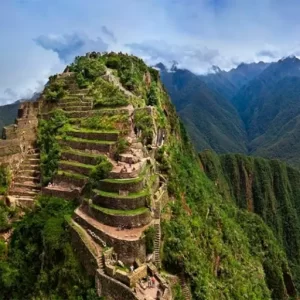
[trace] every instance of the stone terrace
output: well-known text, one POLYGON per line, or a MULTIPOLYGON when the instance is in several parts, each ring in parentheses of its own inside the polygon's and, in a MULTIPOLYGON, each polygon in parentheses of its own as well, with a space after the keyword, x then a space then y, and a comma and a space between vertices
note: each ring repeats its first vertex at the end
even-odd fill
MULTIPOLYGON (((57 138, 62 148, 61 159, 59 163, 59 170, 52 183, 43 189, 44 194, 61 197, 72 200, 76 199, 81 201, 81 205, 75 210, 73 217, 69 222, 73 238, 74 246, 89 274, 95 275, 98 283, 103 288, 99 295, 106 295, 105 286, 111 285, 128 295, 128 299, 145 299, 145 294, 142 298, 132 291, 133 286, 126 287, 127 279, 134 274, 126 273, 117 278, 113 274, 106 274, 103 262, 104 249, 110 248, 119 262, 126 266, 135 265, 137 269, 143 265, 147 270, 146 259, 146 251, 144 231, 153 223, 152 195, 156 192, 159 186, 159 180, 155 172, 154 162, 149 156, 135 134, 133 128, 133 107, 113 108, 98 110, 93 110, 93 100, 88 95, 88 90, 79 90, 74 88, 69 96, 59 101, 58 106, 66 111, 71 120, 72 126, 66 131, 66 136, 57 138), (115 147, 121 135, 120 127, 113 130, 89 130, 81 126, 81 121, 85 118, 101 113, 113 115, 126 114, 126 123, 122 123, 123 137, 127 139, 130 145, 129 149, 124 153, 120 155, 119 161, 115 160, 113 155, 115 147), (97 158, 101 155, 105 155, 112 162, 113 168, 107 179, 101 180, 93 191, 90 199, 83 199, 83 192, 90 172, 97 163, 97 158)), ((138 272, 134 275, 136 282, 143 277, 145 277, 145 273, 138 272)), ((63 77, 69 77, 67 81, 72 82, 72 74, 66 73, 63 77)))

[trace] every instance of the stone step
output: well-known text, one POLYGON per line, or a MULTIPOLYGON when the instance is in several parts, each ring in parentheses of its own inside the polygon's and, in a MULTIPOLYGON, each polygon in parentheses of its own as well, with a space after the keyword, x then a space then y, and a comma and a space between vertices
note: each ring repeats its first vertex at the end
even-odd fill
POLYGON ((24 188, 14 187, 9 191, 9 195, 26 196, 35 197, 39 192, 39 190, 33 189, 29 190, 31 189, 24 188))
POLYGON ((142 177, 135 177, 137 178, 129 179, 109 179, 101 180, 99 183, 99 189, 100 189, 106 192, 119 193, 119 191, 127 191, 131 193, 135 193, 139 192, 144 189, 145 184, 144 183, 144 178, 142 177))
POLYGON ((112 146, 115 142, 105 141, 94 141, 85 139, 73 138, 69 138, 66 140, 59 138, 58 137, 58 141, 61 146, 65 146, 78 150, 88 150, 92 151, 93 150, 97 151, 101 153, 107 153, 111 151, 112 146))
POLYGON ((27 153, 26 158, 31 159, 40 158, 40 153, 35 153, 33 154, 28 154, 27 153))
POLYGON ((16 202, 16 206, 18 207, 25 208, 32 208, 34 205, 35 201, 34 197, 29 197, 23 196, 21 197, 12 195, 11 197, 14 197, 16 202))
POLYGON ((16 184, 17 182, 20 183, 27 182, 38 183, 40 182, 40 178, 39 177, 29 176, 20 175, 16 176, 13 180, 16 184))
POLYGON ((150 210, 146 207, 134 210, 119 210, 104 208, 100 206, 94 204, 89 205, 91 206, 85 205, 81 208, 86 213, 98 221, 106 225, 118 227, 119 226, 126 228, 132 228, 143 227, 151 222, 151 215, 150 210))
POLYGON ((91 165, 95 165, 98 163, 99 155, 91 154, 87 152, 76 150, 78 151, 72 150, 62 150, 61 157, 62 160, 69 161, 75 161, 84 164, 91 165))
POLYGON ((31 158, 27 156, 24 161, 24 162, 22 163, 27 164, 39 165, 40 161, 40 158, 31 158))
POLYGON ((40 165, 36 164, 24 163, 22 163, 20 167, 21 172, 23 172, 23 170, 27 170, 38 171, 40 170, 40 165))
POLYGON ((70 172, 69 171, 76 173, 83 174, 81 175, 89 176, 89 175, 92 170, 94 166, 90 165, 87 165, 76 162, 68 161, 60 161, 59 164, 59 170, 70 172))
POLYGON ((146 190, 143 191, 139 193, 133 193, 125 195, 121 195, 117 193, 110 193, 95 189, 94 191, 93 189, 93 195, 92 199, 94 204, 101 206, 105 208, 115 209, 122 210, 132 210, 144 207, 147 205, 150 196, 148 191, 146 190))
POLYGON ((22 169, 21 171, 20 169, 17 176, 21 175, 23 176, 38 177, 40 176, 40 171, 28 169, 22 169))
POLYGON ((82 139, 93 140, 108 141, 112 141, 116 142, 118 139, 118 132, 100 131, 87 131, 81 130, 83 131, 77 130, 70 130, 65 133, 69 136, 78 138, 82 139))
POLYGON ((40 185, 36 183, 32 182, 24 182, 18 183, 20 182, 14 182, 13 185, 13 187, 17 187, 29 189, 39 190, 40 189, 40 185))

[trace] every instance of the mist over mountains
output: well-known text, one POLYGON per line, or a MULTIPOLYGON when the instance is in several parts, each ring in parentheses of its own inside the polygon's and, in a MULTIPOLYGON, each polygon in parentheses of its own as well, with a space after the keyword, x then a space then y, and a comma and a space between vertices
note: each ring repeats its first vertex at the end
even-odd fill
POLYGON ((236 152, 261 156, 271 158, 278 158, 298 167, 300 166, 300 132, 299 128, 300 112, 300 60, 295 57, 287 57, 273 63, 267 63, 261 62, 248 64, 242 63, 238 67, 227 72, 214 66, 208 75, 196 75, 189 71, 175 68, 170 72, 160 64, 156 66, 161 70, 162 80, 167 88, 180 116, 185 124, 197 150, 212 149, 219 153, 236 152))

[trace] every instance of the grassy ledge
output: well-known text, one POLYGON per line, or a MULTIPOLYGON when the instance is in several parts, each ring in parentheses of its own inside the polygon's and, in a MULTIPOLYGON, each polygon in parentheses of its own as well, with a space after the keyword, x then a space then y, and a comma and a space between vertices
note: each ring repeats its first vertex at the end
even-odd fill
POLYGON ((125 199, 134 199, 150 195, 148 190, 144 190, 138 193, 129 193, 129 194, 125 196, 126 195, 120 195, 117 193, 112 193, 103 191, 101 190, 95 189, 93 190, 95 194, 100 196, 112 198, 125 199))
POLYGON ((109 215, 122 216, 133 216, 140 215, 150 210, 146 207, 141 208, 134 210, 117 210, 104 208, 93 204, 90 206, 94 209, 102 212, 109 215))

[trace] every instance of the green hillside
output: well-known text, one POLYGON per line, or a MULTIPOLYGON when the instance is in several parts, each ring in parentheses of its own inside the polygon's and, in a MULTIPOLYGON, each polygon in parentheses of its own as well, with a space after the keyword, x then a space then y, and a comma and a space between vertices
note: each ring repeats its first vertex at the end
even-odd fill
POLYGON ((241 155, 228 154, 219 156, 211 151, 206 151, 199 154, 204 169, 209 178, 213 181, 223 198, 235 202, 237 206, 246 211, 254 212, 262 218, 267 225, 271 228, 279 243, 285 250, 293 276, 298 290, 300 286, 300 197, 299 189, 300 179, 300 172, 277 160, 271 160, 241 155))
POLYGON ((187 70, 177 70, 174 72, 161 71, 162 80, 167 89, 179 115, 183 121, 192 140, 196 148, 200 150, 211 148, 220 153, 229 152, 246 152, 246 134, 242 123, 235 108, 222 96, 208 87, 201 78, 187 70))

